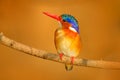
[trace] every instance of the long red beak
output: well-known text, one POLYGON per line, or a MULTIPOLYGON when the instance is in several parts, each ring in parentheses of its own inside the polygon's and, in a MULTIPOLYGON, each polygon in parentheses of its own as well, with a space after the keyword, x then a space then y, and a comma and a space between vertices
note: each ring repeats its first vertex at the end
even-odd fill
POLYGON ((44 12, 42 13, 52 18, 58 20, 56 21, 60 21, 61 20, 59 16, 52 14, 51 14, 47 12, 44 12))

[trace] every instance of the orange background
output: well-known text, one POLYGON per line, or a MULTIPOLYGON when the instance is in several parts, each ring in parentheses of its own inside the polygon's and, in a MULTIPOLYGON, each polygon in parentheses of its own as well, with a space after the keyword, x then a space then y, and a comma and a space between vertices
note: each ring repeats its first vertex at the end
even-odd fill
MULTIPOLYGON (((71 14, 77 18, 79 22, 82 41, 83 46, 82 51, 80 55, 81 58, 94 59, 100 60, 98 59, 100 59, 112 61, 120 61, 120 5, 120 1, 114 0, 63 0, 10 0, 0 0, 0 32, 2 32, 8 37, 17 41, 33 47, 51 52, 56 53, 56 50, 54 46, 54 32, 57 27, 59 27, 58 23, 54 20, 42 14, 43 11, 49 12, 58 15, 65 13, 71 14)), ((120 70, 107 70, 94 68, 80 67, 74 66, 74 70, 67 72, 65 69, 63 64, 58 63, 34 57, 23 53, 12 49, 2 45, 0 45, 0 80, 120 80, 120 70)))

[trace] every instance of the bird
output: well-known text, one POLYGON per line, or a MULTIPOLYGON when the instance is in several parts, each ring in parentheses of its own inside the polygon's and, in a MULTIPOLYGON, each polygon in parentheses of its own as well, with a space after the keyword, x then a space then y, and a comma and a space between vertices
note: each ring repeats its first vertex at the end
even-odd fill
POLYGON ((60 23, 60 27, 57 28, 54 35, 54 40, 55 46, 60 58, 61 61, 62 59, 62 57, 63 55, 71 58, 71 63, 69 64, 65 63, 65 67, 67 71, 71 71, 73 68, 74 58, 78 57, 80 53, 81 49, 81 40, 79 27, 78 22, 75 17, 69 14, 63 14, 59 16, 52 14, 51 14, 47 12, 44 12, 42 13, 56 20, 60 23))

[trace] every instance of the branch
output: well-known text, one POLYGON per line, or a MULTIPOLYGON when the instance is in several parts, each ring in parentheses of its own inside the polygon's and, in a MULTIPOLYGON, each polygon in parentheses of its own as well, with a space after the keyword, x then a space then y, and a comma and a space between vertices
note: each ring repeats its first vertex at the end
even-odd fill
MULTIPOLYGON (((62 60, 61 61, 58 54, 56 54, 50 53, 45 51, 36 49, 20 43, 8 38, 9 37, 4 36, 3 33, 0 33, 0 43, 4 45, 17 50, 33 56, 34 56, 44 59, 53 61, 61 63, 65 63, 63 64, 67 63, 70 64, 71 62, 71 58, 69 57, 63 56, 62 60)), ((111 69, 120 69, 120 62, 105 61, 101 60, 92 60, 77 58, 75 58, 74 61, 73 65, 79 66, 92 67, 96 68, 111 69)))

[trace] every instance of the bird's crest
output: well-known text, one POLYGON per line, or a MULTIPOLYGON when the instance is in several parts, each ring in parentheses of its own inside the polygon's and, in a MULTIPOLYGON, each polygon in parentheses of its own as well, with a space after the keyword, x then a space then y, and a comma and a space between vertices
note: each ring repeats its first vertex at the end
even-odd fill
POLYGON ((67 14, 62 14, 61 16, 64 22, 65 21, 66 21, 70 23, 71 25, 72 23, 72 28, 74 28, 79 34, 79 28, 78 21, 75 19, 76 18, 71 15, 67 14))

